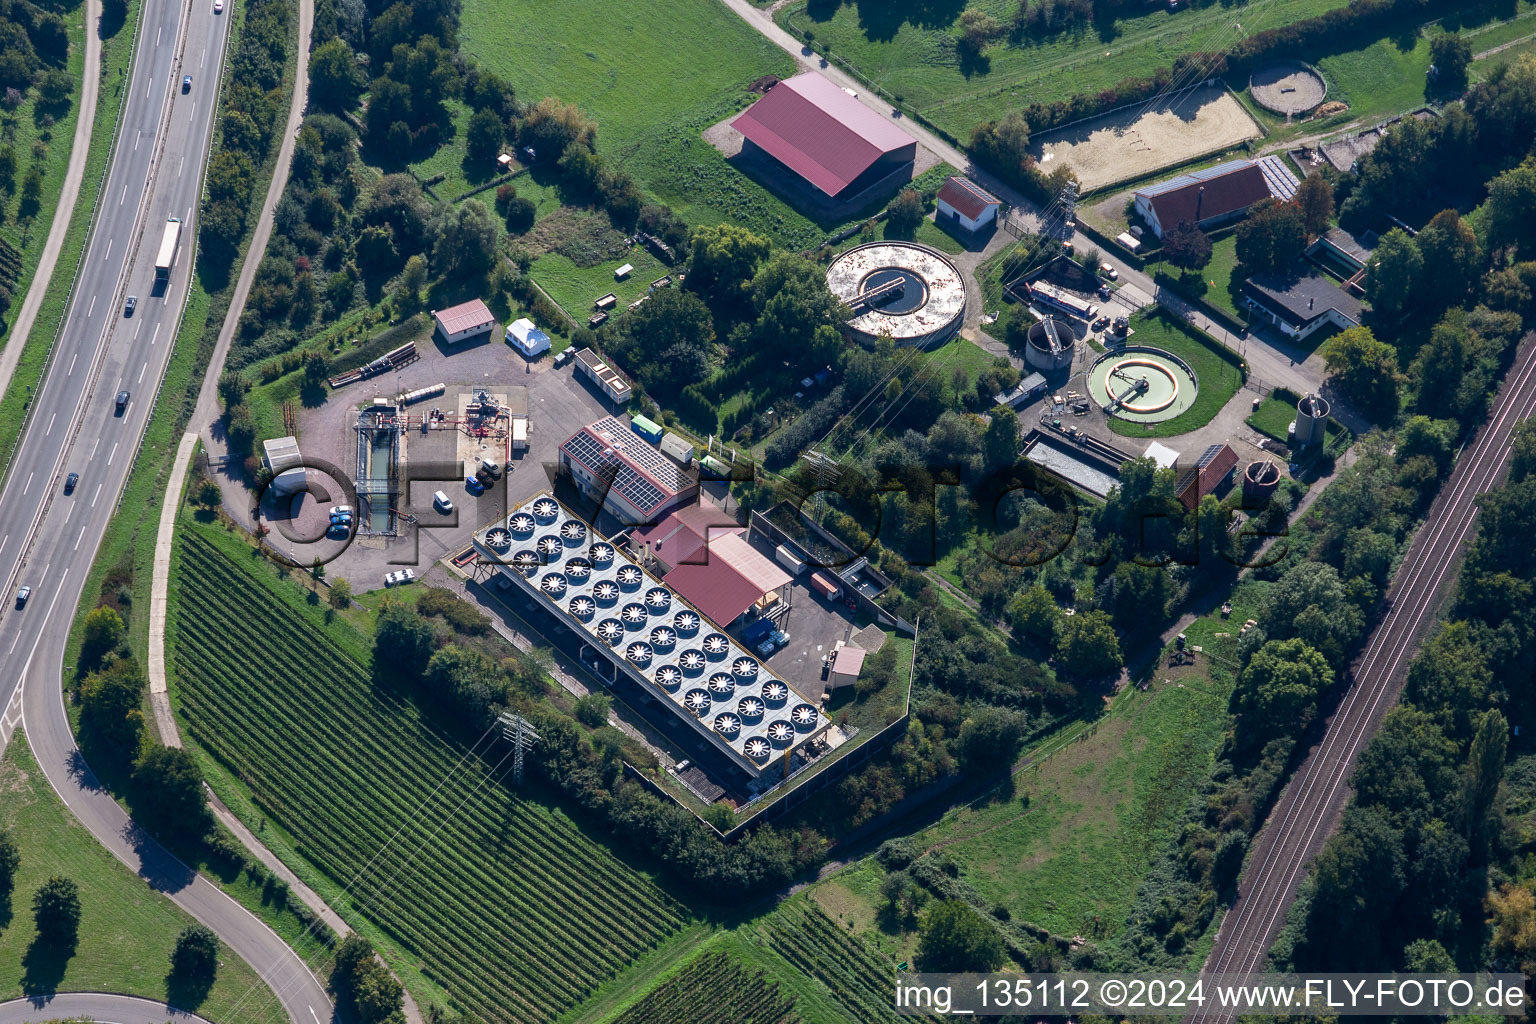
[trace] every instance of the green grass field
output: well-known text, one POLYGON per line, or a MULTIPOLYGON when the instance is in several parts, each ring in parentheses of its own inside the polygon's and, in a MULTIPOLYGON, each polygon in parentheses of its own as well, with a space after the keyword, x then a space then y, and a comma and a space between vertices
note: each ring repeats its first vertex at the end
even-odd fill
POLYGON ((1244 376, 1238 366, 1213 348, 1214 343, 1192 337, 1166 315, 1156 313, 1133 316, 1131 324, 1134 333, 1129 344, 1145 345, 1166 350, 1185 360, 1195 371, 1199 385, 1196 400, 1188 410, 1169 420, 1152 424, 1133 423, 1110 417, 1106 422, 1115 433, 1132 437, 1169 437, 1185 433, 1208 423, 1242 386, 1244 376))
POLYGON ((628 304, 647 292, 653 280, 674 273, 642 246, 630 247, 623 257, 605 261, 593 267, 581 267, 561 253, 546 253, 535 260, 529 273, 551 297, 581 324, 594 312, 593 302, 610 291, 618 297, 619 303, 610 313, 616 316, 624 312, 628 304), (635 270, 622 281, 615 280, 614 271, 625 263, 633 264, 635 270))
MULTIPOLYGON (((957 49, 962 8, 982 10, 1006 24, 1019 4, 1005 0, 985 0, 937 5, 901 0, 880 4, 816 4, 816 9, 835 13, 812 17, 804 0, 797 0, 779 11, 777 21, 799 37, 812 30, 815 48, 851 65, 857 72, 958 139, 965 140, 978 122, 1001 117, 1021 103, 1054 101, 1107 88, 1128 77, 1141 77, 1170 64, 1181 54, 1204 50, 1233 37, 1232 23, 1238 12, 1226 5, 1213 5, 1171 13, 1162 9, 1116 22, 1108 38, 1093 26, 1043 39, 993 43, 981 61, 964 62, 957 49)), ((1339 0, 1275 0, 1256 13, 1257 25, 1241 16, 1244 30, 1265 29, 1294 22, 1343 5, 1339 0)))
POLYGON ((1233 278, 1238 267, 1235 233, 1212 242, 1212 258, 1209 264, 1197 271, 1181 271, 1165 263, 1159 265, 1158 270, 1175 278, 1178 291, 1193 299, 1203 303, 1241 323, 1246 319, 1239 305, 1242 280, 1233 278))
POLYGON ((206 534, 220 529, 184 521, 177 544, 177 573, 168 631, 168 652, 187 734, 223 762, 250 790, 257 805, 311 863, 351 892, 338 909, 362 914, 396 939, 459 1006, 479 1017, 551 1021, 621 969, 686 930, 691 914, 645 875, 626 865, 555 807, 512 790, 502 749, 467 752, 435 731, 414 706, 371 684, 368 667, 358 657, 367 642, 339 619, 327 626, 318 601, 306 606, 296 589, 263 573, 247 574, 206 534))
POLYGON ((1282 443, 1287 443, 1289 424, 1296 419, 1296 408, 1294 404, 1277 399, 1272 396, 1266 396, 1251 416, 1247 417, 1245 422, 1256 430, 1282 443))
MULTIPOLYGON (((0 762, 0 823, 10 828, 20 845, 21 859, 19 875, 7 907, 0 903, 0 1002, 53 991, 105 991, 158 999, 168 999, 166 975, 176 936, 194 920, 130 872, 97 843, 62 806, 33 760, 23 734, 15 735, 0 762), (32 894, 49 876, 69 877, 79 885, 82 911, 77 949, 66 961, 45 952, 29 953, 34 935, 31 907, 32 894)), ((222 949, 217 980, 202 1003, 182 1006, 216 1022, 251 1021, 279 1024, 287 1019, 256 973, 227 949, 222 949)))

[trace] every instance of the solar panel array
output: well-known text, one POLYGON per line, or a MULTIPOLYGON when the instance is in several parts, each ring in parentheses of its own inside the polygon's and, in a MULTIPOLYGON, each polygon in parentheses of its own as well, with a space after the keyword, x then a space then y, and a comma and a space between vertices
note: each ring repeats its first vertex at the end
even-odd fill
POLYGON ((609 416, 590 425, 570 438, 562 447, 571 457, 579 461, 596 475, 612 481, 611 488, 637 509, 647 513, 689 486, 691 482, 676 464, 614 417, 609 416))
POLYGON ((1249 165, 1248 159, 1237 159, 1210 168, 1179 175, 1166 181, 1147 186, 1136 191, 1138 195, 1154 196, 1177 190, 1193 183, 1210 180, 1241 169, 1249 165))
POLYGON ((1218 443, 1208 446, 1203 452, 1197 462, 1196 469, 1204 469, 1212 462, 1226 445, 1218 443))
POLYGON ((1264 177, 1267 186, 1274 197, 1281 201, 1288 201, 1294 198, 1299 187, 1298 179, 1277 155, 1269 155, 1258 158, 1257 163, 1264 177))
POLYGON ((508 515, 476 533, 473 543, 479 553, 502 564, 501 572, 596 648, 609 651, 629 675, 753 777, 767 764, 826 730, 827 722, 821 711, 696 610, 547 494, 539 494, 511 510, 508 515))

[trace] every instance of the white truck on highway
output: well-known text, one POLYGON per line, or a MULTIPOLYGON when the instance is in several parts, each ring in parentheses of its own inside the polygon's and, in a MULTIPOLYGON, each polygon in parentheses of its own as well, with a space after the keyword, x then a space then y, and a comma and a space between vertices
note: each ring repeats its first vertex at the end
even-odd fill
POLYGON ((169 280, 170 273, 179 250, 182 223, 179 218, 169 217, 166 223, 155 267, 155 278, 157 282, 165 282, 169 280))

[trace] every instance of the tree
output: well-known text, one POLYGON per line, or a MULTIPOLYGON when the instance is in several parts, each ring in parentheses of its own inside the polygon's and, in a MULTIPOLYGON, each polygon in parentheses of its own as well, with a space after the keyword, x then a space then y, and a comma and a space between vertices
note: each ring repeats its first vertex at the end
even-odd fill
POLYGON ((536 218, 537 207, 533 200, 522 196, 515 196, 506 203, 505 221, 509 231, 518 234, 525 233, 533 226, 536 218))
POLYGON ((958 44, 963 55, 971 59, 979 57, 989 44, 1004 34, 1005 28, 997 19, 982 11, 973 8, 964 10, 960 18, 962 34, 958 44))
POLYGON ((403 989, 376 956, 370 942, 354 934, 347 937, 338 948, 329 983, 340 1005, 350 1012, 358 1024, 403 1024, 403 989))
POLYGON ((1242 672, 1235 695, 1237 708, 1243 716, 1242 727, 1244 732, 1263 741, 1284 729, 1305 730, 1315 714, 1319 695, 1332 679, 1332 671, 1325 657, 1298 637, 1284 640, 1270 640, 1254 654, 1242 672))
POLYGON ((888 233, 897 237, 907 237, 915 231, 925 216, 926 212, 921 195, 914 189, 909 187, 902 190, 889 205, 887 212, 887 223, 888 233))
POLYGON ((8 193, 13 191, 15 187, 15 176, 18 164, 14 148, 8 144, 0 148, 0 189, 8 193))
POLYGON ((1488 197, 1483 207, 1488 247, 1492 252, 1514 245, 1520 254, 1527 255, 1536 250, 1536 159, 1528 158, 1525 162, 1493 179, 1488 188, 1488 197))
POLYGON ((388 272, 398 265, 399 254, 394 241, 394 232, 389 224, 366 226, 360 233, 355 244, 355 252, 358 265, 368 272, 379 273, 388 272))
POLYGON ((427 283, 428 275, 426 262, 419 253, 408 258, 402 271, 397 292, 398 300, 408 309, 414 309, 420 304, 421 294, 427 283))
POLYGON ((1109 615, 1101 610, 1088 610, 1061 617, 1057 640, 1057 657, 1066 673, 1081 680, 1101 678, 1119 670, 1123 660, 1118 640, 1109 615))
POLYGON ((1299 185, 1294 200, 1301 213, 1306 232, 1311 237, 1316 237, 1326 231, 1333 217, 1335 205, 1333 184, 1322 172, 1306 176, 1299 185))
POLYGON ((1010 766, 1022 745, 1026 730, 1027 721, 1023 713, 995 707, 984 706, 963 722, 956 738, 955 752, 961 765, 967 772, 996 771, 1010 766))
POLYGON ((1400 228, 1394 228, 1381 237, 1367 267, 1365 285, 1367 297, 1377 311, 1393 316, 1403 313, 1419 290, 1419 285, 1424 269, 1424 258, 1416 242, 1400 228))
POLYGON ((1512 452, 1509 473, 1509 483, 1519 483, 1536 471, 1536 418, 1529 418, 1520 421, 1514 428, 1512 439, 1512 452))
POLYGON ((791 355, 793 364, 802 367, 818 367, 835 361, 842 346, 839 331, 850 314, 828 288, 825 273, 819 265, 796 253, 779 251, 759 269, 752 282, 753 302, 759 314, 754 333, 760 343, 774 346, 791 355))
POLYGON ((364 83, 364 78, 351 47, 342 38, 334 37, 319 46, 312 52, 309 74, 309 97, 319 108, 341 114, 355 109, 364 83))
POLYGON ((552 163, 561 158, 573 144, 591 149, 595 146, 596 124, 585 116, 579 107, 547 96, 528 110, 518 132, 518 143, 533 148, 539 160, 552 163))
POLYGON ((111 607, 101 606, 88 613, 83 621, 80 667, 89 670, 97 668, 108 654, 117 651, 126 636, 126 626, 119 613, 111 607))
POLYGON ((1197 270, 1207 265, 1212 257, 1212 245, 1208 236, 1195 224, 1186 221, 1180 223, 1164 235, 1163 248, 1166 259, 1174 266, 1189 270, 1197 270))
POLYGON ((476 727, 482 726, 490 720, 494 707, 506 701, 508 680, 498 663, 478 650, 449 644, 432 655, 423 674, 423 683, 432 696, 448 701, 450 706, 465 714, 476 727))
POLYGON ((1342 665, 1344 656, 1365 627, 1360 609, 1351 600, 1337 569, 1325 562, 1297 562, 1272 585, 1258 620, 1270 640, 1300 637, 1312 648, 1322 653, 1333 666, 1342 665))
POLYGON ((458 205, 443 203, 435 210, 428 229, 432 242, 433 269, 440 276, 454 278, 475 277, 483 274, 491 268, 495 255, 498 236, 496 225, 487 207, 477 199, 469 199, 458 205))
POLYGON ((471 116, 466 132, 466 152, 469 159, 478 163, 487 164, 496 159, 500 152, 505 138, 505 125, 501 117, 490 108, 481 108, 471 116))
POLYGON ((920 970, 927 972, 988 972, 998 970, 1006 960, 1006 951, 999 932, 967 904, 957 900, 943 900, 930 903, 922 918, 917 961, 920 970))
POLYGON ((1433 304, 1440 308, 1461 306, 1477 281, 1481 265, 1481 253, 1473 230, 1454 209, 1446 209, 1435 215, 1413 240, 1419 251, 1434 287, 1424 289, 1433 304))
POLYGON ((676 386, 707 377, 709 359, 715 340, 713 321, 708 307, 696 292, 675 288, 657 290, 647 302, 626 317, 611 343, 614 351, 648 389, 670 383, 676 386))
POLYGON ((55 68, 45 72, 38 81, 38 98, 45 107, 60 107, 68 103, 73 93, 74 79, 63 69, 55 68))
POLYGON ((338 577, 332 581, 329 590, 328 601, 331 608, 341 610, 348 608, 352 602, 352 589, 348 580, 342 577, 338 577))
POLYGON ((16 875, 21 861, 19 846, 12 832, 4 826, 0 826, 0 902, 7 901, 14 886, 16 875))
POLYGON ((1342 332, 1329 341, 1324 348, 1325 365, 1344 390, 1360 403, 1361 409, 1378 422, 1389 422, 1396 413, 1398 405, 1397 387, 1400 377, 1398 370, 1396 349, 1376 339, 1368 327, 1352 327, 1342 332))
POLYGON ((173 833, 188 839, 201 839, 210 825, 202 774, 196 762, 183 748, 155 745, 141 757, 133 774, 135 815, 163 834, 173 833))
POLYGON ((689 276, 689 286, 706 293, 719 294, 729 299, 744 297, 761 262, 767 258, 771 248, 769 240, 732 224, 723 224, 699 227, 694 233, 692 241, 692 258, 689 276))
POLYGON ((1489 711, 1480 716, 1463 773, 1462 791, 1459 806, 1462 814, 1461 833, 1468 843, 1475 864, 1485 864, 1491 839, 1499 833, 1499 817, 1496 810, 1496 800, 1503 777, 1509 734, 1508 722, 1498 711, 1489 711))
POLYGON ((130 658, 108 657, 100 669, 89 674, 81 685, 80 731, 83 739, 122 761, 131 760, 137 751, 143 726, 143 719, 140 707, 143 679, 137 663, 130 658))
POLYGON ((1017 465, 1020 453, 1019 421, 1013 414, 1001 410, 994 412, 983 437, 982 446, 983 465, 985 470, 1001 470, 1017 465))
POLYGON ((43 174, 41 166, 34 162, 28 169, 21 191, 21 199, 18 206, 17 220, 27 222, 33 219, 39 211, 42 192, 43 174))
POLYGON ((312 350, 304 357, 304 373, 306 381, 312 386, 319 386, 328 380, 330 373, 329 363, 324 353, 318 350, 312 350))
POLYGON ((1271 198, 1255 203, 1236 231, 1236 251, 1239 262, 1258 274, 1280 274, 1289 272, 1302 256, 1307 242, 1307 233, 1301 210, 1293 203, 1281 203, 1271 198))
POLYGON ((73 880, 60 876, 52 876, 34 893, 32 905, 36 933, 39 941, 56 948, 72 948, 76 942, 81 915, 81 908, 78 886, 73 880))
POLYGON ((607 724, 608 715, 612 701, 604 694, 593 693, 577 699, 573 709, 574 715, 578 720, 592 728, 599 728, 607 724))
POLYGON ((209 477, 203 477, 193 492, 194 503, 205 509, 211 510, 217 508, 222 502, 222 492, 217 482, 209 477))
POLYGON ((1055 599, 1043 585, 1036 583, 1016 594, 1007 606, 1007 617, 1011 627, 1016 634, 1022 634, 1038 643, 1048 645, 1053 644, 1060 616, 1060 611, 1055 599))
POLYGON ((1434 82, 1441 91, 1458 94, 1466 89, 1468 82, 1468 70, 1473 58, 1472 48, 1468 40, 1460 34, 1451 32, 1440 32, 1433 37, 1430 48, 1431 64, 1435 74, 1434 82))
POLYGON ((1528 972, 1536 968, 1536 897, 1528 885, 1505 882, 1485 897, 1484 906, 1487 913, 1487 922, 1492 928, 1491 947, 1496 956, 1516 961, 1522 971, 1528 972))
POLYGON ((217 974, 219 942, 215 934, 204 925, 194 924, 184 928, 178 937, 170 958, 172 976, 184 981, 210 983, 217 974))
POLYGON ((405 606, 391 602, 386 604, 377 619, 374 649, 374 671, 381 676, 397 680, 413 682, 420 678, 425 671, 436 645, 435 636, 430 625, 423 617, 405 606))
POLYGON ((987 122, 976 127, 972 132, 970 149, 978 161, 995 169, 1006 179, 1012 182, 1019 181, 1024 170, 1034 164, 1028 148, 1031 134, 1029 124, 1022 114, 1014 110, 1000 121, 987 122))

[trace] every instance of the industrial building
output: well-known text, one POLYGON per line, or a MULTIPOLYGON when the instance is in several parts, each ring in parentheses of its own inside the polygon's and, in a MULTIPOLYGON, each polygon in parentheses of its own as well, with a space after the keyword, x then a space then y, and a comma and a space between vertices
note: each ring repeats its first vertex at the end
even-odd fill
POLYGON ((1242 159, 1224 163, 1214 167, 1181 175, 1135 191, 1134 206, 1136 212, 1158 237, 1185 222, 1207 229, 1218 227, 1243 216, 1253 204, 1268 198, 1289 198, 1295 194, 1296 180, 1292 175, 1287 185, 1281 177, 1273 186, 1265 167, 1254 161, 1242 159))
POLYGON ((525 317, 513 321, 506 329, 505 339, 527 358, 535 357, 549 350, 552 343, 548 335, 537 327, 532 320, 525 317))
POLYGON ((750 782, 780 763, 789 771, 796 756, 813 757, 824 749, 829 723, 820 709, 719 629, 717 624, 672 587, 664 585, 548 494, 539 494, 475 534, 472 544, 483 561, 585 643, 583 658, 595 658, 673 714, 750 782))
POLYGON ((293 435, 263 441, 264 462, 273 475, 272 484, 274 493, 281 496, 297 493, 305 489, 306 476, 297 439, 293 435))
POLYGON ((1076 353, 1077 339, 1075 332, 1065 320, 1048 315, 1029 327, 1023 359, 1029 368, 1047 373, 1070 369, 1076 353))
POLYGON ((1271 275, 1255 276, 1243 282, 1242 290, 1248 306, 1255 316, 1266 319, 1287 336, 1295 340, 1303 340, 1324 326, 1347 328, 1361 325, 1364 308, 1362 301, 1341 288, 1331 280, 1319 274, 1288 278, 1271 275))
POLYGON ((1231 478, 1238 463, 1238 456, 1230 445, 1224 443, 1208 446, 1194 465, 1181 475, 1176 486, 1176 492, 1182 504, 1190 510, 1195 509, 1203 497, 1215 491, 1231 478))
POLYGON ((976 236, 996 226, 1003 202, 964 176, 950 176, 938 193, 936 203, 936 223, 947 225, 966 236, 976 236))
POLYGON ((691 503, 698 493, 699 480, 696 471, 680 466, 613 416, 585 426, 559 447, 559 471, 568 475, 579 491, 626 526, 656 523, 674 509, 691 503))
POLYGON ((853 198, 883 180, 904 172, 909 177, 916 154, 916 141, 820 74, 805 73, 775 84, 763 97, 732 121, 732 127, 743 135, 743 152, 763 155, 795 179, 823 196, 839 201, 853 198))
POLYGON ((436 327, 437 336, 446 344, 457 344, 489 336, 497 321, 483 301, 476 299, 442 310, 434 310, 432 314, 436 327))
POLYGON ((764 615, 779 602, 783 590, 793 578, 745 540, 746 529, 713 504, 702 502, 677 510, 652 527, 632 535, 631 541, 646 566, 662 573, 663 580, 717 623, 729 625, 753 611, 764 615))

